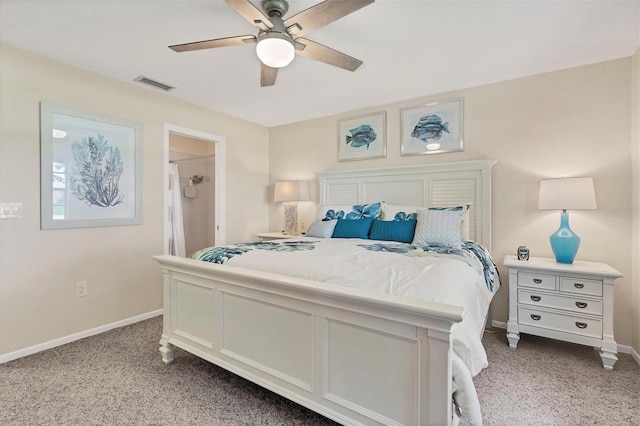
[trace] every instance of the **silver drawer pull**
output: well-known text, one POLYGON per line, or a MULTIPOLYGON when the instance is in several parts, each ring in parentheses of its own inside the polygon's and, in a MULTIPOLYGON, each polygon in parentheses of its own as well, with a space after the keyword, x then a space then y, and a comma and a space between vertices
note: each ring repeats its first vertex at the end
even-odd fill
POLYGON ((584 284, 580 283, 574 283, 574 287, 578 289, 582 289, 584 286, 584 284))
POLYGON ((578 328, 583 329, 587 328, 587 324, 583 322, 575 322, 575 324, 578 328))
POLYGON ((541 300, 541 296, 537 296, 531 295, 530 297, 532 301, 539 302, 541 300))
MULTIPOLYGON (((532 314, 530 316, 533 320, 537 321, 541 319, 541 316, 540 315, 532 314)), ((586 323, 585 326, 586 328, 586 323)))
POLYGON ((585 302, 575 302, 575 305, 579 308, 583 309, 587 307, 589 305, 585 302))
POLYGON ((536 278, 534 278, 533 281, 535 284, 540 284, 542 283, 542 279, 536 278))

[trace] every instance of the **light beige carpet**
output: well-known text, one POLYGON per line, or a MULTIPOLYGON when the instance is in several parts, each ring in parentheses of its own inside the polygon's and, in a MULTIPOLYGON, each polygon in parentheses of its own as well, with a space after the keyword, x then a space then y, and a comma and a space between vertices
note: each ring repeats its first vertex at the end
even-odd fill
MULTIPOLYGON (((162 325, 159 317, 0 365, 0 425, 10 426, 55 425, 307 425, 336 425, 327 419, 177 348, 174 364, 163 364, 157 349, 162 325)), ((601 368, 599 354, 591 348, 523 335, 517 350, 508 348, 504 331, 485 334, 484 341, 491 365, 475 378, 486 425, 640 425, 640 368, 630 356, 622 354, 613 372, 601 368)))
POLYGON ((640 367, 629 354, 618 354, 619 359, 612 372, 602 368, 599 352, 590 347, 522 334, 517 349, 509 349, 505 330, 484 334, 483 343, 486 349, 490 365, 474 378, 483 413, 483 418, 485 426, 518 425, 545 426, 576 426, 589 425, 640 426, 640 367))

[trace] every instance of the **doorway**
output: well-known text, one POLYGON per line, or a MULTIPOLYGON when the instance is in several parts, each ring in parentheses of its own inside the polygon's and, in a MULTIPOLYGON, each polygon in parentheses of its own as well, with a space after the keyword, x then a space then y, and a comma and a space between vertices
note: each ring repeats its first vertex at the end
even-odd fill
POLYGON ((170 160, 179 170, 179 190, 182 199, 185 248, 187 256, 196 250, 213 245, 221 245, 225 243, 225 198, 224 194, 225 184, 225 139, 219 136, 177 126, 166 124, 164 142, 164 182, 165 186, 164 205, 164 254, 170 254, 172 234, 169 218, 171 194, 169 188, 170 160))

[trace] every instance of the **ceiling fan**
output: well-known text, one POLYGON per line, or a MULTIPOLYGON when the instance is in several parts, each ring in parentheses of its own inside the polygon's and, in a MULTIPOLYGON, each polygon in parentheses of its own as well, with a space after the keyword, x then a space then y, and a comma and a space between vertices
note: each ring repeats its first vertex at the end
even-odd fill
POLYGON ((330 23, 374 2, 376 0, 326 0, 285 20, 284 16, 288 10, 287 0, 262 0, 261 5, 265 15, 248 0, 225 0, 231 7, 252 25, 258 28, 258 35, 243 35, 188 43, 169 46, 173 51, 180 52, 257 43, 256 52, 261 62, 261 87, 275 85, 278 69, 288 65, 297 54, 354 72, 362 63, 362 61, 302 37, 313 30, 330 23))

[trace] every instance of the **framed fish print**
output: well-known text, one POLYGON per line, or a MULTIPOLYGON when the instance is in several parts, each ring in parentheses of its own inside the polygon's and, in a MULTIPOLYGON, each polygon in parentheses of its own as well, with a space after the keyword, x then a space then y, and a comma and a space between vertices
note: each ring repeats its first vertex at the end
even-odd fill
POLYGON ((401 109, 401 156, 413 155, 434 154, 459 151, 463 151, 463 98, 437 102, 409 108, 401 109))
POLYGON ((134 225, 142 223, 142 160, 143 128, 142 124, 95 114, 66 107, 42 102, 41 107, 41 229, 54 229, 107 226, 134 225))
POLYGON ((338 124, 338 161, 346 161, 379 158, 386 157, 386 112, 379 112, 373 114, 342 120, 338 124))

